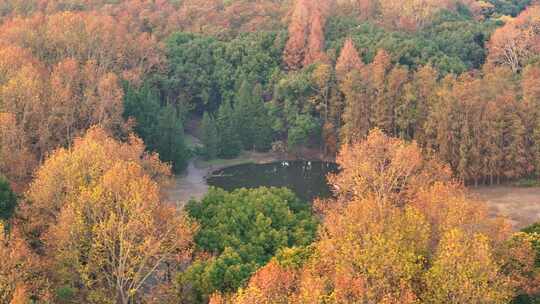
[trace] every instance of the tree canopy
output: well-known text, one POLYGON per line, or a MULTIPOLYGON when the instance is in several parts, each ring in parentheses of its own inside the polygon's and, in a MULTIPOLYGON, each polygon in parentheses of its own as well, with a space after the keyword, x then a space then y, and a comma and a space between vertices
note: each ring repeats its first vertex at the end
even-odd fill
POLYGON ((188 214, 200 223, 200 230, 195 234, 196 251, 209 254, 210 258, 198 260, 181 275, 180 280, 186 291, 191 286, 192 293, 190 301, 199 301, 208 298, 214 291, 231 292, 242 286, 256 270, 270 260, 280 249, 288 247, 309 245, 314 238, 317 222, 310 212, 309 205, 300 201, 289 189, 267 188, 251 189, 241 189, 228 193, 219 189, 212 189, 200 202, 192 201, 186 207, 188 214))

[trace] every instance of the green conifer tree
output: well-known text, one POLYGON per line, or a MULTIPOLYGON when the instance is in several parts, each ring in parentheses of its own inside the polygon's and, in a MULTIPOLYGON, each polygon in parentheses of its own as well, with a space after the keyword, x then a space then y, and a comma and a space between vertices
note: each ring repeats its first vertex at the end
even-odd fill
POLYGON ((241 85, 237 93, 234 106, 234 122, 240 139, 244 149, 250 150, 254 147, 255 136, 253 128, 255 120, 254 105, 253 86, 246 80, 244 80, 241 85))
POLYGON ((156 133, 160 133, 156 129, 158 125, 160 110, 160 106, 159 97, 156 91, 146 84, 139 89, 136 89, 129 85, 126 86, 124 100, 124 118, 134 118, 136 124, 134 130, 143 140, 148 149, 152 151, 156 150, 156 133))
POLYGON ((268 111, 265 107, 263 97, 263 90, 260 84, 252 86, 248 81, 244 80, 237 94, 235 106, 235 124, 244 148, 249 150, 254 149, 260 151, 266 151, 271 147, 272 131, 271 120, 269 116, 268 111))
POLYGON ((224 101, 221 105, 218 111, 218 116, 217 121, 219 140, 219 156, 225 158, 233 158, 239 155, 241 151, 242 147, 242 143, 239 138, 239 134, 237 133, 236 124, 235 120, 236 116, 230 102, 224 101))
POLYGON ((269 114, 268 110, 265 106, 263 98, 263 90, 261 85, 257 84, 253 91, 253 105, 254 115, 253 128, 254 148, 258 151, 268 151, 271 147, 273 131, 272 128, 272 120, 269 114))
POLYGON ((215 120, 206 111, 203 116, 202 125, 202 140, 204 147, 204 154, 207 159, 213 159, 217 157, 218 153, 218 147, 219 141, 217 128, 215 120))
POLYGON ((190 154, 184 142, 184 133, 182 120, 179 116, 175 107, 170 104, 160 110, 158 126, 159 134, 155 134, 156 138, 156 148, 162 161, 171 162, 174 172, 180 172, 186 167, 190 154))

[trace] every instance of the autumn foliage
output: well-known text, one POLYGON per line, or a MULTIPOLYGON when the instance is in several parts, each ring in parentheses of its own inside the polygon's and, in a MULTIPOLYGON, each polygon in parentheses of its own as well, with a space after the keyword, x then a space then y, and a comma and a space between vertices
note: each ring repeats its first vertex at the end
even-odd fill
POLYGON ((56 225, 49 230, 45 238, 47 253, 53 260, 54 277, 58 286, 70 286, 79 290, 81 301, 86 298, 92 301, 115 298, 117 303, 128 303, 142 296, 142 291, 150 280, 166 283, 168 273, 175 271, 174 267, 168 269, 167 265, 179 264, 188 260, 191 246, 192 228, 183 217, 176 215, 175 206, 164 204, 161 200, 158 186, 139 164, 118 162, 105 172, 95 184, 82 189, 78 197, 68 200, 61 210, 56 225))
POLYGON ((401 29, 413 31, 428 25, 438 13, 444 10, 455 10, 459 4, 465 5, 474 13, 480 15, 480 10, 479 3, 485 1, 478 1, 474 0, 466 1, 438 0, 421 0, 395 1, 373 0, 337 0, 338 7, 337 10, 339 14, 347 15, 351 15, 363 21, 367 20, 379 23, 386 27, 396 29, 401 29))
POLYGON ((495 303, 507 303, 517 291, 526 292, 538 286, 539 272, 535 272, 533 262, 522 250, 532 253, 531 242, 511 238, 508 224, 502 219, 490 218, 486 206, 470 197, 460 185, 446 179, 443 167, 433 167, 432 162, 423 158, 415 145, 388 138, 376 129, 370 133, 366 140, 342 151, 338 159, 343 171, 330 180, 341 190, 346 183, 348 191, 337 191, 337 202, 322 203, 324 210, 324 221, 319 231, 319 239, 314 245, 315 251, 300 269, 272 261, 255 275, 246 288, 230 298, 223 296, 215 297, 217 303, 317 303, 324 301, 331 303, 371 302, 380 303, 456 303, 489 301, 495 303), (370 172, 372 167, 378 169, 377 180, 370 172), (375 142, 378 149, 370 149, 375 142), (406 193, 401 196, 400 189, 406 193))
POLYGON ((89 130, 84 137, 77 138, 70 149, 59 149, 48 158, 35 174, 35 178, 31 184, 26 194, 27 204, 23 206, 22 215, 27 218, 34 218, 24 228, 31 236, 40 235, 46 231, 49 226, 55 224, 60 212, 66 203, 79 197, 85 187, 89 187, 99 181, 105 173, 120 162, 134 162, 146 170, 146 174, 161 183, 165 182, 171 170, 159 161, 156 155, 146 153, 142 141, 133 135, 127 143, 118 142, 109 136, 105 130, 96 127, 89 130), (57 189, 64 189, 59 193, 57 189))
POLYGON ((491 64, 508 66, 515 72, 519 71, 526 65, 528 60, 535 56, 540 50, 540 6, 534 5, 528 8, 515 18, 511 19, 502 27, 496 30, 490 40, 489 45, 489 55, 488 59, 491 64))
POLYGON ((183 215, 178 215, 175 207, 165 203, 160 188, 167 180, 171 168, 160 162, 156 155, 147 154, 141 141, 133 135, 126 144, 116 141, 101 128, 91 128, 84 137, 76 139, 72 148, 58 150, 50 156, 39 170, 26 195, 27 200, 22 205, 16 222, 18 231, 22 232, 8 248, 25 244, 22 239, 32 246, 23 251, 16 249, 25 259, 36 255, 43 267, 32 268, 49 278, 48 284, 33 292, 33 297, 54 290, 69 291, 70 296, 84 302, 100 302, 108 298, 116 299, 117 303, 125 303, 142 297, 141 291, 149 280, 165 284, 171 280, 167 275, 176 271, 175 267, 169 268, 165 266, 181 263, 189 258, 194 227, 183 215))
POLYGON ((137 0, 0 0, 0 178, 7 198, 0 222, 0 303, 216 303, 514 303, 516 298, 540 295, 539 234, 532 232, 515 233, 509 222, 494 215, 482 201, 467 191, 465 185, 491 185, 526 178, 535 183, 540 175, 540 5, 530 0, 137 0), (245 150, 265 150, 273 147, 282 152, 307 153, 336 161, 341 171, 328 177, 335 197, 306 205, 287 189, 211 190, 201 202, 191 202, 182 208, 167 201, 166 187, 170 184, 171 168, 182 170, 189 157, 235 157, 245 150), (184 143, 184 130, 197 136, 199 117, 203 116, 204 148, 184 143))
POLYGON ((345 42, 341 51, 335 67, 337 79, 343 80, 351 71, 356 70, 361 71, 364 65, 362 60, 356 48, 352 39, 348 38, 345 42))
POLYGON ((35 271, 39 267, 36 258, 29 249, 27 245, 22 238, 18 235, 18 231, 6 232, 7 228, 0 221, 0 257, 3 261, 0 265, 0 301, 3 303, 28 303, 31 293, 38 292, 41 279, 37 277, 33 277, 32 271, 35 271))
POLYGON ((405 143, 401 140, 385 136, 379 129, 373 129, 364 142, 343 146, 336 160, 342 169, 340 173, 329 177, 330 182, 339 196, 348 200, 358 200, 368 197, 373 197, 379 201, 391 202, 399 205, 403 204, 416 194, 418 190, 436 182, 450 180, 451 172, 447 167, 436 161, 426 160, 416 143, 405 143))
POLYGON ((289 26, 289 37, 284 52, 284 62, 290 70, 296 70, 302 67, 317 62, 323 62, 327 59, 324 53, 324 29, 326 17, 330 3, 326 0, 309 1, 307 0, 297 0, 294 5, 289 26))
POLYGON ((123 117, 123 97, 122 80, 139 83, 144 75, 161 67, 160 53, 153 38, 147 34, 129 31, 130 23, 120 23, 112 17, 91 13, 78 13, 66 12, 50 15, 37 14, 29 18, 15 18, 2 24, 0 28, 0 64, 2 72, 0 79, 0 98, 1 128, 3 144, 0 153, 13 161, 8 169, 4 169, 9 179, 16 183, 24 185, 38 161, 42 161, 47 154, 57 148, 71 145, 74 138, 81 135, 91 126, 98 124, 116 136, 125 136, 128 127, 123 117), (12 153, 16 149, 22 153, 12 153))

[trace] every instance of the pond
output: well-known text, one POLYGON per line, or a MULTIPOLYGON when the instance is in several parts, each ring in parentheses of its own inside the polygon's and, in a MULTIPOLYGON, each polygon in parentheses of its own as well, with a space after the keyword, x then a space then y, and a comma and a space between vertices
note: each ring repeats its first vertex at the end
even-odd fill
POLYGON ((327 173, 336 173, 339 167, 334 163, 319 161, 283 161, 267 164, 247 164, 230 167, 213 172, 207 179, 207 183, 211 186, 222 188, 229 191, 240 188, 254 188, 262 186, 271 187, 286 187, 290 189, 300 198, 306 201, 311 201, 317 197, 325 198, 331 196, 331 191, 326 179, 327 173))

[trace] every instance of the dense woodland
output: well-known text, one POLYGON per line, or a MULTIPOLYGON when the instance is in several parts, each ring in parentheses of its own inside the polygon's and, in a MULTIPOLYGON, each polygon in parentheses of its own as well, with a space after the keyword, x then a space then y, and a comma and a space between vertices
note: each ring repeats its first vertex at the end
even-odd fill
POLYGON ((540 228, 537 224, 515 233, 505 219, 492 217, 484 203, 469 195, 464 185, 495 184, 524 178, 536 181, 540 175, 540 3, 531 0, 97 0, 0 0, 0 303, 217 303, 540 303, 540 228), (192 201, 179 211, 165 195, 173 174, 183 172, 191 158, 235 158, 246 150, 283 152, 295 156, 311 150, 339 163, 341 172, 328 178, 336 193, 333 199, 302 202, 288 189, 265 188, 228 192, 214 188, 200 201, 192 201), (202 146, 190 145, 190 135, 200 138, 202 146))

